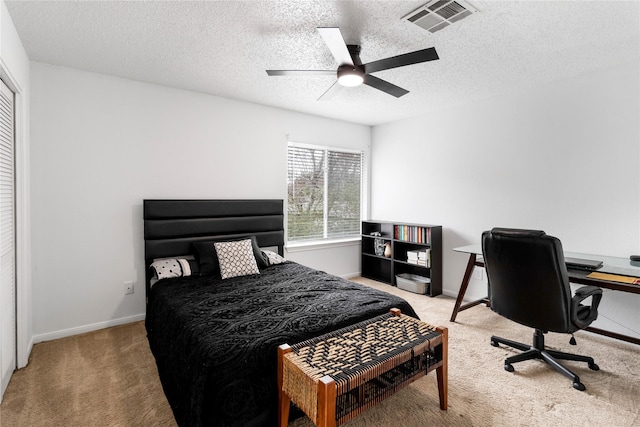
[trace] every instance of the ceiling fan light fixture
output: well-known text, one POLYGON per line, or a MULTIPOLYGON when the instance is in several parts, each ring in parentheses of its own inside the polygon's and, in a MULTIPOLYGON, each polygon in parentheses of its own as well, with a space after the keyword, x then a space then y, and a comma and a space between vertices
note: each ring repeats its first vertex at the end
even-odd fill
MULTIPOLYGON (((335 92, 334 88, 338 88, 346 86, 353 87, 363 84, 397 98, 406 95, 409 91, 377 77, 371 73, 440 59, 437 53, 433 47, 390 57, 363 64, 359 56, 361 50, 359 45, 346 45, 339 28, 333 27, 319 27, 318 30, 326 43, 336 62, 340 65, 336 71, 328 70, 267 70, 268 76, 279 76, 288 75, 292 76, 311 75, 328 75, 332 74, 337 77, 329 89, 322 94, 320 98, 327 99, 326 94, 335 92)), ((433 0, 447 3, 455 0, 433 0)))
POLYGON ((355 67, 348 65, 344 65, 339 67, 337 72, 338 82, 340 85, 348 87, 353 87, 361 85, 364 81, 364 77, 365 73, 361 70, 355 67))

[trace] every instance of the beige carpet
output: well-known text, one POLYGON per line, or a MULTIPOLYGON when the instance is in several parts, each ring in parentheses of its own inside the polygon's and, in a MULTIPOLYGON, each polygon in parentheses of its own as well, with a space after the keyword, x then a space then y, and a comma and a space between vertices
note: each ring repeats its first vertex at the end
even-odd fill
MULTIPOLYGON (((547 334, 547 344, 554 348, 593 356, 602 370, 596 372, 577 362, 567 363, 588 387, 584 393, 572 388, 571 381, 540 361, 516 363, 514 374, 503 370, 503 359, 514 352, 509 349, 492 347, 488 341, 492 334, 527 342, 531 341, 532 331, 500 317, 483 306, 478 306, 459 314, 456 324, 448 322, 454 301, 445 297, 430 298, 405 292, 382 284, 361 280, 370 285, 406 297, 424 321, 449 328, 449 411, 439 411, 435 372, 421 379, 345 425, 351 427, 381 427, 399 425, 406 427, 441 426, 640 426, 640 347, 585 333, 575 334, 579 345, 570 347, 567 335, 547 334)), ((0 426, 176 426, 159 382, 154 360, 148 348, 143 323, 139 322, 82 335, 35 345, 27 368, 17 371, 12 378, 0 407, 0 426)), ((312 427, 308 419, 302 418, 292 422, 289 427, 312 427)))

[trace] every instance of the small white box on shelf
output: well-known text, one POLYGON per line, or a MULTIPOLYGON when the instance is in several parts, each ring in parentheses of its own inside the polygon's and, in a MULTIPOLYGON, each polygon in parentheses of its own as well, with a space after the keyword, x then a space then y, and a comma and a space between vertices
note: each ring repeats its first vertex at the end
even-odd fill
POLYGON ((406 273, 396 275, 396 279, 397 287, 401 289, 409 291, 414 293, 423 294, 429 293, 430 278, 424 277, 423 276, 406 273))

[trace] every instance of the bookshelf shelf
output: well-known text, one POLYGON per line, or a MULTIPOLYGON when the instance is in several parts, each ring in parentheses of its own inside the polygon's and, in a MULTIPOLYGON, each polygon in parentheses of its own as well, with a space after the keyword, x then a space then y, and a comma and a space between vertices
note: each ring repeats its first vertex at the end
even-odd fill
POLYGON ((391 261, 390 258, 373 254, 363 253, 362 255, 367 257, 378 258, 376 259, 386 260, 390 262, 391 261))
POLYGON ((369 220, 362 222, 362 241, 361 276, 397 286, 396 275, 400 274, 405 275, 426 277, 430 279, 430 283, 425 291, 425 295, 434 296, 442 294, 442 227, 435 225, 419 224, 369 220), (391 245, 391 257, 380 255, 379 244, 391 245))

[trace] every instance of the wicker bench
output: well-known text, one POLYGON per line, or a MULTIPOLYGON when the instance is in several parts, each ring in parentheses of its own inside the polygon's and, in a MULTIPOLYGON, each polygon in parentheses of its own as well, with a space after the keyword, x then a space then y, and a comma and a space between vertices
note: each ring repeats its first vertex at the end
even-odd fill
POLYGON ((411 317, 403 315, 396 308, 389 313, 292 346, 285 344, 278 348, 279 426, 284 427, 288 425, 291 400, 319 427, 334 427, 342 424, 436 368, 440 408, 447 410, 447 344, 448 332, 446 328, 432 326, 411 317))

